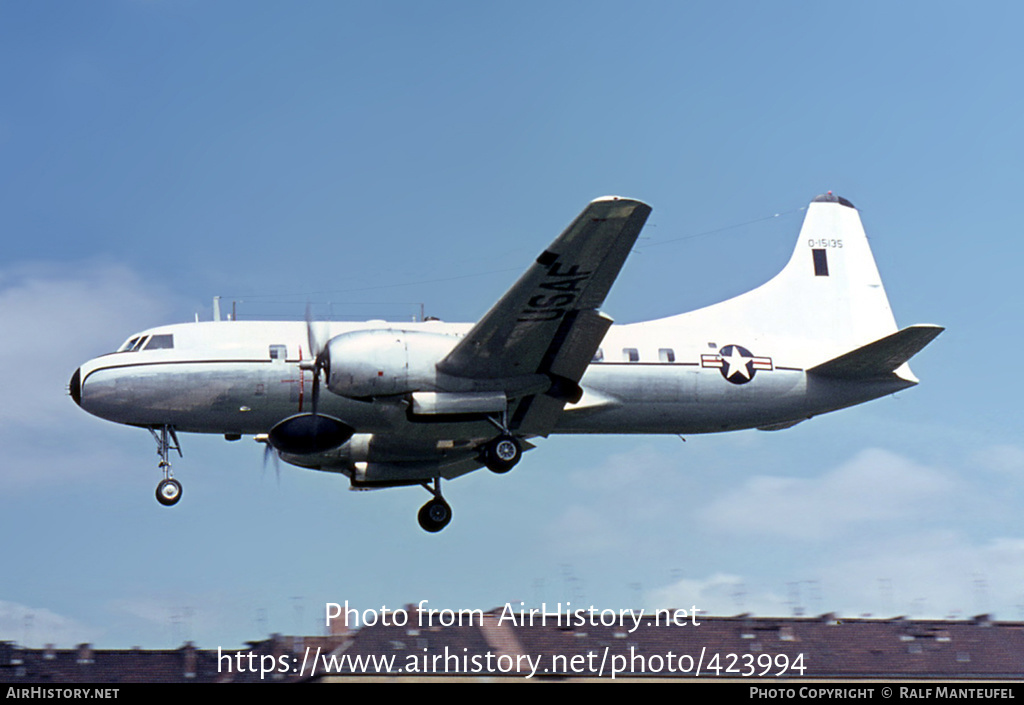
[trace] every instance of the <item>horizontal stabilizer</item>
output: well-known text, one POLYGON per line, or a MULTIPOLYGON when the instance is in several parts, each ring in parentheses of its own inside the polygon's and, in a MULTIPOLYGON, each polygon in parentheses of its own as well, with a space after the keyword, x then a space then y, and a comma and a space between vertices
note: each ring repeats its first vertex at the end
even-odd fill
POLYGON ((892 373, 922 349, 943 331, 943 327, 927 324, 921 324, 908 327, 807 370, 807 372, 826 377, 841 379, 866 379, 884 376, 892 373))

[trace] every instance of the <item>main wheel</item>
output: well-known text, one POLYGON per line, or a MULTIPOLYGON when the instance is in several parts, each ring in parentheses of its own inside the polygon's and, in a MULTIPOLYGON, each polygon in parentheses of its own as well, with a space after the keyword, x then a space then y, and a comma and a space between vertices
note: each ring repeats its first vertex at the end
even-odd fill
POLYGON ((158 485, 156 492, 156 497, 159 503, 165 506, 171 506, 177 503, 180 499, 182 492, 182 486, 177 480, 171 479, 164 479, 158 485))
POLYGON ((451 506, 443 499, 438 497, 431 500, 421 507, 418 514, 418 520, 422 528, 427 531, 432 533, 440 531, 447 526, 451 519, 452 515, 451 506))
POLYGON ((486 446, 484 454, 484 463, 487 468, 496 473, 505 473, 512 469, 519 461, 521 457, 521 448, 517 440, 510 436, 499 436, 486 446))

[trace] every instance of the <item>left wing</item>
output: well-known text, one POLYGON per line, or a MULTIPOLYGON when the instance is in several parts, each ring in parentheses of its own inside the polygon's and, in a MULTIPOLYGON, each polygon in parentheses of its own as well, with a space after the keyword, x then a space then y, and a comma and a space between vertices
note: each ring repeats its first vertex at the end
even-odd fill
POLYGON ((591 202, 586 208, 437 366, 442 374, 475 381, 478 387, 492 379, 512 397, 522 392, 523 379, 547 379, 544 388, 519 400, 511 419, 510 430, 526 435, 547 435, 566 401, 577 400, 582 392, 578 383, 612 321, 598 311, 652 209, 640 201, 608 196, 591 202), (537 401, 536 393, 545 394, 545 400, 537 401))

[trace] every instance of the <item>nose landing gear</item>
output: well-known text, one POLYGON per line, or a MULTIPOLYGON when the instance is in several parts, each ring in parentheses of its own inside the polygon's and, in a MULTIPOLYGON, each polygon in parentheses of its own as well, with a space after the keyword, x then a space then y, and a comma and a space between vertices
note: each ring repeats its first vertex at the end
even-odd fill
POLYGON ((181 483, 172 478, 166 478, 159 483, 156 490, 156 498, 159 503, 165 506, 171 506, 175 504, 179 501, 182 491, 181 483))
POLYGON ((164 478, 158 485, 156 491, 156 499, 161 505, 171 506, 179 502, 182 492, 182 486, 177 480, 173 479, 169 457, 171 449, 177 451, 178 455, 182 457, 181 449, 174 428, 168 425, 163 425, 158 429, 154 427, 148 428, 157 444, 157 451, 160 458, 159 467, 163 472, 164 478))
POLYGON ((439 532, 448 525, 452 517, 452 511, 450 505, 442 498, 440 488, 441 484, 440 477, 435 477, 432 488, 428 482, 423 482, 422 486, 433 494, 434 498, 427 502, 418 512, 418 520, 421 527, 426 531, 433 533, 439 532))

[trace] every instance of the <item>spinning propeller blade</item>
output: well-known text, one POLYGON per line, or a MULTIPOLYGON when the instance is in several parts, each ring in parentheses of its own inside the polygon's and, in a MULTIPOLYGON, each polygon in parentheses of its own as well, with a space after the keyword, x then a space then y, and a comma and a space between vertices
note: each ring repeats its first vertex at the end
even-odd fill
POLYGON ((320 332, 312 321, 311 306, 307 303, 305 320, 307 329, 307 339, 310 353, 313 358, 312 366, 313 378, 312 401, 312 414, 315 418, 318 413, 320 382, 320 373, 326 366, 329 370, 326 345, 320 332))
POLYGON ((280 468, 278 452, 272 446, 269 442, 265 443, 263 458, 263 469, 265 473, 268 460, 272 458, 273 462, 276 479, 278 486, 280 486, 280 468))

